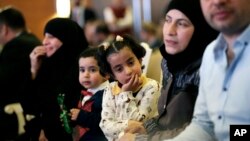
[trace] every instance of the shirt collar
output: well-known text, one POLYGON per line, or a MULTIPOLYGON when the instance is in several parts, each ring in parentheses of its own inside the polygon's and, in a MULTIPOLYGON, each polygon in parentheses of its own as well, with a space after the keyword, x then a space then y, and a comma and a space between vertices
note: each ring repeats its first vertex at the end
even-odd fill
POLYGON ((108 79, 107 81, 104 82, 96 88, 86 90, 88 91, 92 93, 93 93, 93 95, 98 91, 105 89, 105 88, 109 83, 108 79))
MULTIPOLYGON (((234 49, 240 46, 245 46, 249 44, 250 30, 250 25, 247 26, 247 27, 240 35, 235 41, 233 47, 234 49)), ((225 53, 226 47, 227 49, 227 44, 222 34, 220 34, 217 39, 217 42, 214 49, 215 59, 219 59, 217 58, 222 57, 221 55, 224 51, 225 53)))

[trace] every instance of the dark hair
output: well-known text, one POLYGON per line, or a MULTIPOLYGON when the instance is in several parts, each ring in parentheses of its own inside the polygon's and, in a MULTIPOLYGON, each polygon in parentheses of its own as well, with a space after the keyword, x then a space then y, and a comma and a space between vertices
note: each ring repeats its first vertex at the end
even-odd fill
MULTIPOLYGON (((100 65, 100 61, 97 56, 97 54, 98 48, 96 47, 89 47, 82 52, 81 53, 79 56, 79 59, 83 58, 92 57, 96 60, 98 65, 99 67, 100 68, 101 68, 99 65, 100 65)), ((101 74, 104 78, 106 75, 106 73, 101 70, 103 69, 100 69, 100 75, 101 74)))
POLYGON ((0 24, 5 24, 11 28, 15 30, 22 29, 26 29, 25 20, 21 12, 14 8, 10 6, 0 9, 0 24))
POLYGON ((117 53, 122 49, 126 47, 130 49, 134 53, 137 58, 137 59, 141 59, 145 56, 146 52, 145 48, 139 44, 129 35, 126 34, 120 37, 124 38, 120 40, 114 39, 114 41, 105 45, 105 43, 99 46, 98 53, 98 57, 100 64, 101 65, 99 65, 103 73, 104 72, 108 73, 112 75, 113 75, 110 64, 108 63, 107 58, 108 56, 114 53, 117 53))
POLYGON ((99 23, 98 25, 97 23, 96 32, 97 33, 102 33, 106 35, 109 35, 110 33, 110 31, 106 23, 99 23))

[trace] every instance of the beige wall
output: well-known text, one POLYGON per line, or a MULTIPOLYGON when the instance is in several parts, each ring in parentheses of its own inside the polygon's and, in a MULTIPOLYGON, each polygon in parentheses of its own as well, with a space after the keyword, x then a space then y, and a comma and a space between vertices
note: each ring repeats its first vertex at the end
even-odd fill
POLYGON ((43 38, 43 29, 46 23, 49 19, 53 17, 56 11, 55 4, 55 0, 0 0, 0 6, 1 8, 8 5, 11 5, 22 11, 23 14, 26 20, 26 22, 28 29, 36 35, 42 40, 43 38))

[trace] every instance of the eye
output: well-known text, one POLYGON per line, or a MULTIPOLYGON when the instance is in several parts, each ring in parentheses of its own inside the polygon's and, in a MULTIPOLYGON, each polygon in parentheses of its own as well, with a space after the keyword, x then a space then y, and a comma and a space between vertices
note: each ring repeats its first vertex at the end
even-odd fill
POLYGON ((97 69, 95 68, 90 68, 90 72, 95 73, 93 72, 97 72, 97 69))
POLYGON ((171 23, 171 18, 168 16, 166 16, 165 21, 165 23, 171 23))
POLYGON ((123 70, 123 68, 121 67, 117 67, 113 70, 116 72, 122 72, 123 70))
POLYGON ((79 72, 84 73, 85 71, 85 69, 81 67, 79 68, 79 72))
POLYGON ((187 21, 183 20, 179 21, 178 22, 178 26, 187 27, 190 25, 187 21))
POLYGON ((128 63, 129 66, 133 66, 134 64, 134 60, 130 60, 128 63))

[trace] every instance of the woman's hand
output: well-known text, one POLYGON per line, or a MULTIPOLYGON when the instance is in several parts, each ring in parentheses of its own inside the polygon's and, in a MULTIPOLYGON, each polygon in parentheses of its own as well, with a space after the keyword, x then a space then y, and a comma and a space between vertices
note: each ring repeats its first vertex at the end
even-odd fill
POLYGON ((146 130, 143 125, 142 122, 131 120, 129 120, 128 125, 128 126, 125 130, 124 132, 126 133, 130 133, 135 134, 133 133, 145 134, 146 132, 146 130))
POLYGON ((46 56, 46 50, 44 46, 38 46, 34 48, 32 52, 31 51, 29 58, 30 56, 31 66, 32 79, 35 79, 36 76, 38 71, 39 70, 42 63, 43 58, 46 56))

